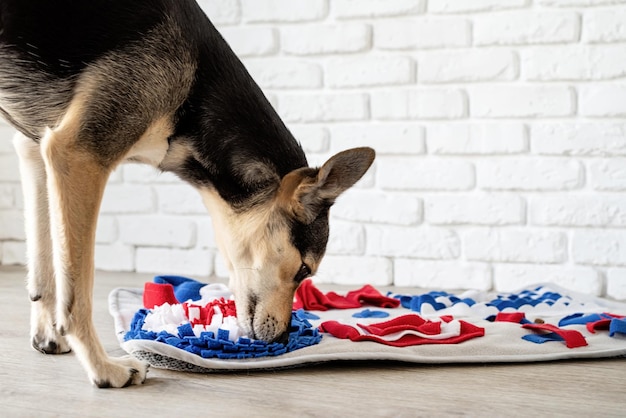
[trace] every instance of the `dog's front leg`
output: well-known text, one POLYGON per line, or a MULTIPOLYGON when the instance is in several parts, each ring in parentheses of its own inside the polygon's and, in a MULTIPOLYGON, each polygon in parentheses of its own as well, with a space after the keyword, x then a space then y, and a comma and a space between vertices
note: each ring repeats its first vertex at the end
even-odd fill
POLYGON ((27 238, 28 281, 27 288, 31 302, 31 335, 33 347, 40 352, 48 354, 57 354, 70 352, 70 348, 64 337, 56 331, 55 321, 56 290, 52 260, 52 246, 50 234, 49 208, 46 185, 46 176, 44 164, 41 154, 39 144, 21 134, 17 134, 14 139, 14 146, 19 157, 21 178, 24 201, 25 226, 27 238))
POLYGON ((54 131, 48 130, 41 143, 42 156, 45 163, 50 210, 51 231, 53 248, 53 261, 56 279, 56 326, 59 333, 66 336, 72 348, 87 371, 91 381, 99 387, 123 387, 144 382, 147 370, 147 365, 131 357, 109 358, 98 338, 92 319, 92 306, 94 271, 94 249, 97 218, 103 193, 111 168, 102 164, 88 148, 78 143, 79 128, 72 129, 61 127, 54 131))

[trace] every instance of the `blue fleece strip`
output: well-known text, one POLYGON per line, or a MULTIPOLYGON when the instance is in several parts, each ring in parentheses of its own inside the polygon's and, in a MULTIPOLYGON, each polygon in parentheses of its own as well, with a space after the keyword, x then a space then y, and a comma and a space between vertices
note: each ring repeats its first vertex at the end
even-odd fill
POLYGON ((558 324, 559 327, 570 325, 584 325, 590 322, 596 322, 605 319, 611 319, 612 317, 603 314, 599 314, 595 313, 586 315, 582 313, 576 313, 565 317, 560 320, 558 324))
POLYGON ((314 314, 311 312, 301 309, 297 311, 302 313, 300 315, 300 317, 309 320, 319 320, 320 318, 318 315, 314 314))
POLYGON ((352 317, 357 318, 384 318, 389 317, 389 313, 384 311, 376 310, 364 309, 363 311, 357 312, 352 315, 352 317))
MULTIPOLYGON (((566 306, 570 304, 572 298, 566 297, 556 292, 543 291, 543 285, 531 290, 525 290, 515 294, 511 294, 499 295, 494 299, 488 302, 481 302, 481 304, 495 307, 500 311, 510 308, 517 310, 524 305, 535 306, 542 303, 552 306, 555 302, 560 301, 566 306)), ((424 304, 430 305, 436 310, 441 310, 455 305, 459 303, 463 303, 469 306, 475 305, 476 301, 470 298, 461 299, 453 294, 448 293, 444 291, 435 291, 419 295, 396 295, 388 294, 395 298, 400 300, 402 306, 416 312, 421 312, 424 304)))
MULTIPOLYGON (((564 297, 560 294, 555 292, 540 292, 543 287, 541 286, 531 290, 525 290, 517 294, 499 295, 491 301, 486 303, 487 306, 494 306, 500 311, 501 311, 507 308, 512 308, 517 310, 523 305, 535 306, 542 303, 552 306, 557 301, 564 297)), ((570 298, 566 298, 566 301, 563 302, 566 306, 569 305, 570 298)))
POLYGON ((612 337, 617 333, 626 335, 626 318, 613 318, 610 323, 609 331, 609 335, 612 337))
POLYGON ((228 330, 218 330, 217 336, 212 332, 202 332, 200 337, 196 337, 190 324, 184 324, 178 327, 178 336, 172 335, 164 331, 159 333, 142 330, 144 322, 149 310, 141 308, 135 315, 130 325, 130 329, 126 334, 123 340, 143 339, 152 340, 165 343, 205 358, 234 359, 254 358, 269 356, 275 356, 317 344, 321 341, 322 337, 317 328, 313 328, 306 318, 303 309, 292 312, 292 318, 288 344, 276 343, 268 343, 258 340, 252 340, 241 337, 235 342, 228 340, 228 330))
POLYGON ((528 341, 538 344, 542 344, 546 342, 558 341, 561 342, 565 341, 564 338, 555 333, 547 333, 545 334, 529 334, 522 336, 522 339, 528 341))
POLYGON ((476 304, 476 301, 470 298, 461 299, 455 295, 442 291, 432 291, 427 293, 419 295, 393 295, 393 297, 400 300, 401 306, 407 309, 420 313, 424 304, 431 305, 436 310, 441 310, 459 303, 463 303, 469 306, 476 304), (440 301, 436 301, 438 297, 440 301))
POLYGON ((201 299, 200 290, 202 287, 206 286, 206 283, 202 283, 190 278, 173 275, 162 275, 160 276, 155 276, 153 282, 159 284, 168 284, 172 285, 177 300, 181 303, 185 302, 189 300, 195 301, 201 299))

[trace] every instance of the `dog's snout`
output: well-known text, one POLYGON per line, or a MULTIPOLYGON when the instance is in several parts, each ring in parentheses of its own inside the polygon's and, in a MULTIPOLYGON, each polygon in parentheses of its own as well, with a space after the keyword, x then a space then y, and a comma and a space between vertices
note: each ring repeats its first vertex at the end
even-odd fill
POLYGON ((287 344, 289 340, 289 333, 290 332, 286 331, 281 334, 278 335, 273 342, 282 344, 287 345, 287 344))
POLYGON ((261 340, 271 344, 276 343, 287 344, 289 338, 290 324, 288 323, 283 324, 270 317, 256 326, 253 331, 254 339, 261 340))

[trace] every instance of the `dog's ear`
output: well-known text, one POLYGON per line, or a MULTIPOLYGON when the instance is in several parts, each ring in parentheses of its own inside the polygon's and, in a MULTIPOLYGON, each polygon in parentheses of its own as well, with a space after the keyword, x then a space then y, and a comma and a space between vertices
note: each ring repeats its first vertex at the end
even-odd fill
POLYGON ((337 197, 361 178, 371 165, 375 157, 375 153, 373 149, 365 147, 343 151, 333 156, 319 169, 305 167, 295 170, 284 177, 280 185, 278 198, 282 206, 300 222, 308 224, 315 220, 322 210, 332 205, 337 197))

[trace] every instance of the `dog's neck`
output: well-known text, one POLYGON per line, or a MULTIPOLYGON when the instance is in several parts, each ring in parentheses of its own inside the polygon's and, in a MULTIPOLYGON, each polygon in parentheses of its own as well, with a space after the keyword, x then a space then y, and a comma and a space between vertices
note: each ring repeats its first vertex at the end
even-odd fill
MULTIPOLYGON (((184 160, 178 157, 179 164, 171 171, 198 187, 213 187, 221 197, 235 207, 246 206, 270 196, 277 188, 282 178, 293 170, 308 165, 302 148, 286 127, 269 102, 226 43, 212 42, 210 48, 200 48, 196 80, 188 98, 177 114, 175 132, 169 141, 173 155, 183 149, 184 160)), ((215 30, 212 36, 220 36, 215 30)))

